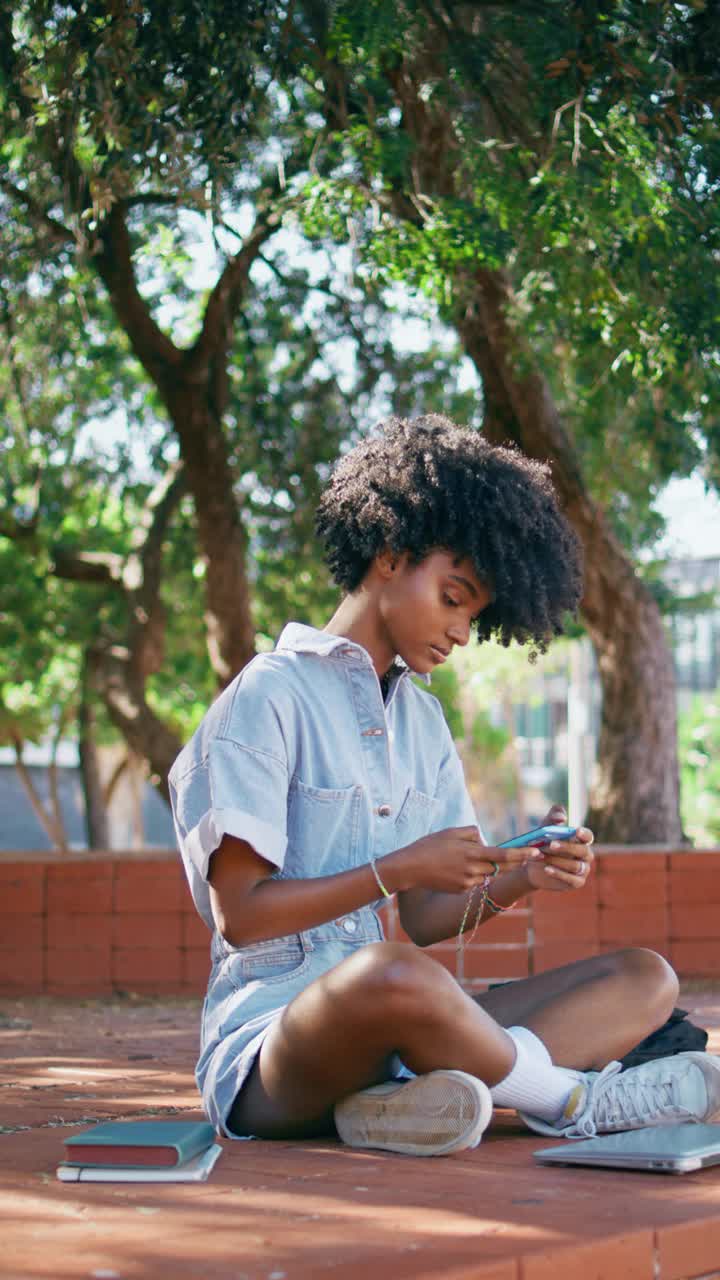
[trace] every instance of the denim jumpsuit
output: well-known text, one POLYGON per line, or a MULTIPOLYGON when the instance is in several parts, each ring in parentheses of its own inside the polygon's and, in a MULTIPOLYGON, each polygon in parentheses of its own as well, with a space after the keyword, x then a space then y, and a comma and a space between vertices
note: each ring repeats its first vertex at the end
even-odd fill
POLYGON ((212 932, 210 977, 202 1014, 201 1051, 195 1074, 207 1114, 220 1133, 232 1137, 226 1126, 227 1116, 273 1021, 299 992, 360 947, 383 938, 376 902, 314 928, 240 947, 231 946, 214 927, 207 880, 209 860, 225 833, 245 840, 286 879, 321 877, 363 865, 434 831, 476 823, 459 759, 438 701, 409 680, 410 671, 396 662, 385 702, 369 653, 356 643, 294 622, 285 628, 274 651, 255 657, 216 701, 170 770, 173 816, 185 870, 196 908, 212 932))

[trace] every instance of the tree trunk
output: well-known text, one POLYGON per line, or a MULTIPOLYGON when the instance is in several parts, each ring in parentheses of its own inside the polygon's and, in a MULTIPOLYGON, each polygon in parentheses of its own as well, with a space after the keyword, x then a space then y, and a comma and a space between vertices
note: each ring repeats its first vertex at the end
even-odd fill
POLYGON ((144 682, 136 669, 128 649, 117 644, 97 647, 88 657, 93 683, 105 703, 109 716, 135 754, 148 761, 152 772, 151 780, 166 801, 170 802, 168 773, 182 746, 180 738, 155 715, 145 699, 144 682))
POLYGON ((77 719, 80 768, 85 805, 86 836, 89 849, 109 849, 108 823, 95 736, 95 718, 89 696, 87 662, 86 656, 83 670, 80 700, 77 719))
POLYGON ((234 493, 233 476, 222 426, 215 420, 207 402, 207 387, 176 380, 166 402, 180 443, 188 488, 194 499, 199 545, 205 567, 206 610, 205 614, 206 640, 210 661, 221 686, 227 685, 255 654, 255 635, 246 567, 247 539, 234 493))
POLYGON ((206 304, 201 332, 193 347, 185 351, 175 346, 157 325, 137 287, 124 205, 119 201, 109 212, 95 261, 118 318, 136 354, 163 399, 177 435, 188 487, 194 501, 200 550, 205 563, 207 648, 220 685, 225 686, 254 655, 254 631, 246 566, 247 541, 234 491, 234 481, 222 420, 228 400, 228 360, 234 320, 247 290, 250 266, 277 222, 272 215, 260 222, 239 253, 227 262, 206 304))
MULTIPOLYGON (((596 653, 604 694, 597 775, 591 791, 590 815, 599 837, 605 841, 674 843, 681 840, 674 670, 659 610, 584 484, 578 456, 560 418, 549 387, 532 354, 506 316, 511 290, 507 272, 467 266, 458 267, 453 282, 453 321, 482 378, 485 398, 484 432, 496 443, 515 442, 528 456, 550 462, 561 502, 585 549, 586 577, 582 610, 596 653)), ((432 41, 393 68, 390 76, 406 130, 413 143, 412 184, 396 182, 390 198, 395 216, 416 225, 422 220, 418 199, 449 195, 473 202, 476 194, 463 186, 462 168, 456 161, 463 147, 452 116, 439 95, 423 95, 421 87, 442 72, 436 53, 446 39, 436 24, 432 41)), ((515 146, 527 129, 529 110, 501 120, 483 81, 478 99, 487 116, 488 134, 515 146)), ((523 68, 506 49, 505 68, 513 70, 512 101, 522 100, 523 68)), ((471 11, 460 11, 458 35, 471 11)), ((522 142, 532 149, 537 141, 531 132, 522 142)))
POLYGON ((588 819, 600 840, 616 843, 676 843, 683 840, 679 811, 679 775, 677 758, 675 683, 673 664, 659 609, 610 528, 604 514, 587 493, 573 446, 560 420, 549 386, 505 316, 511 288, 501 272, 479 271, 460 285, 465 304, 457 308, 456 323, 468 352, 482 376, 486 399, 485 433, 494 443, 516 442, 526 455, 551 463, 554 481, 566 514, 581 539, 585 554, 585 587, 581 610, 597 655, 603 700, 597 771, 592 787, 588 819))

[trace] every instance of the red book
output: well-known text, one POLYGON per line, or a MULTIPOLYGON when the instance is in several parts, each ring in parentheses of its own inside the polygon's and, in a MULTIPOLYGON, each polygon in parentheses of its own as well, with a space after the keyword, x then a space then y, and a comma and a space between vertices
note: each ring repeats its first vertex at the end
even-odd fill
POLYGON ((179 1166, 206 1150, 214 1140, 215 1132, 211 1123, 199 1121, 113 1121, 100 1124, 89 1130, 64 1140, 67 1153, 65 1164, 91 1166, 155 1167, 160 1168, 179 1166))

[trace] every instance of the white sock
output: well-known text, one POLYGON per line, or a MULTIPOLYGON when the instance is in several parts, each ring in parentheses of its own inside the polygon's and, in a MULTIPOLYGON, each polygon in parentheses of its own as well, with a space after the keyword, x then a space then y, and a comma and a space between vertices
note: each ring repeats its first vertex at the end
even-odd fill
POLYGON ((507 1029, 507 1033, 512 1039, 516 1048, 516 1060, 509 1074, 490 1090, 494 1105, 524 1110, 530 1114, 552 1122, 560 1117, 571 1094, 578 1084, 578 1073, 553 1065, 548 1049, 537 1036, 527 1028, 518 1026, 507 1029))

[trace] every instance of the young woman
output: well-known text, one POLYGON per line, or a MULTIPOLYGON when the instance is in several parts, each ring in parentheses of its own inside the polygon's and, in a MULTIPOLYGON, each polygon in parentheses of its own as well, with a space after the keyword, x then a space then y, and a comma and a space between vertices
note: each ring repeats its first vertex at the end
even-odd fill
MULTIPOLYGON (((708 1120, 720 1110, 720 1061, 702 1053, 683 1054, 622 1072, 615 1060, 666 1020, 678 994, 676 977, 662 956, 640 949, 595 957, 471 998, 424 947, 451 938, 534 892, 577 892, 586 884, 593 857, 588 829, 543 851, 486 847, 478 830, 460 762, 437 701, 409 678, 413 673, 426 682, 455 646, 494 636, 544 649, 579 603, 582 576, 577 541, 557 505, 546 468, 444 419, 432 415, 412 422, 392 419, 340 461, 319 505, 317 527, 331 571, 345 594, 324 630, 290 623, 272 653, 256 656, 215 703, 170 772, 175 821, 188 879, 199 912, 212 931, 212 969, 204 1008, 197 1078, 208 1114, 222 1133, 284 1139, 336 1133, 347 1143, 419 1154, 443 1154, 477 1145, 495 1104, 518 1108, 533 1129, 570 1135, 691 1119, 708 1120), (394 893, 410 944, 384 941, 376 906, 394 893)), ((556 806, 547 819, 562 822, 565 812, 556 806)))

